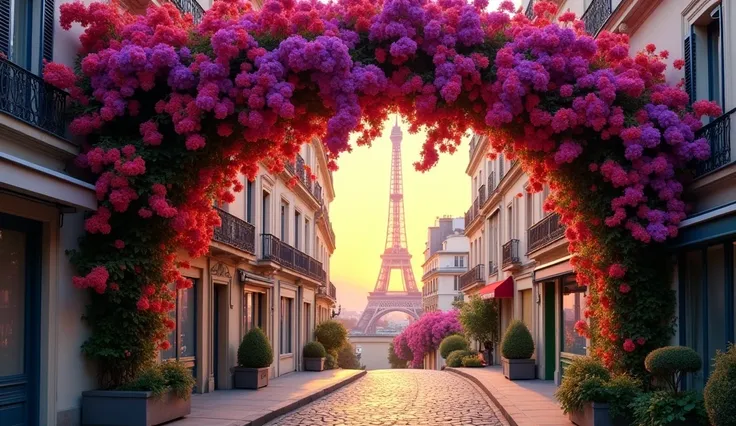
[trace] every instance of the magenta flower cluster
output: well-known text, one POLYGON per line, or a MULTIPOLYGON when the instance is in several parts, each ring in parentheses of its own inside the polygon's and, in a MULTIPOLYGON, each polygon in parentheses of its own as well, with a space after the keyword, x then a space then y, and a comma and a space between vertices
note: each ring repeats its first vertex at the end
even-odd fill
POLYGON ((412 367, 420 369, 423 364, 423 359, 425 355, 437 349, 444 338, 450 335, 455 334, 462 333, 462 327, 458 318, 459 311, 455 310, 445 312, 437 311, 423 314, 419 319, 408 326, 402 333, 395 337, 394 342, 394 351, 399 358, 410 361, 412 367))

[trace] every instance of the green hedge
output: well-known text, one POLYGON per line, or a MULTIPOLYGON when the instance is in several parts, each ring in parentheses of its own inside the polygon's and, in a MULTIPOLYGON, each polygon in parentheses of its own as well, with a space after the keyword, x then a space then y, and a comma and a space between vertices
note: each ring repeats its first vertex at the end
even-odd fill
POLYGON ((727 352, 720 352, 716 354, 714 368, 708 381, 704 391, 705 405, 708 416, 713 426, 732 426, 736 425, 736 347, 732 343, 727 352))
POLYGON ((463 336, 456 334, 445 337, 442 341, 439 347, 440 354, 443 359, 446 359, 450 353, 456 350, 465 350, 469 349, 469 344, 467 340, 463 336))

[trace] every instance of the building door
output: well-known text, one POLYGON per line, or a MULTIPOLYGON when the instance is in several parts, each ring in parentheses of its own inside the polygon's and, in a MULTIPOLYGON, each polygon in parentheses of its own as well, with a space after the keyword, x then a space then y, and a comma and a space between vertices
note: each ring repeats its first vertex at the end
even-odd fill
POLYGON ((543 310, 544 320, 544 348, 545 370, 544 378, 547 380, 553 380, 556 367, 556 327, 555 323, 556 313, 555 301, 556 289, 556 281, 543 282, 544 288, 544 306, 543 310))
POLYGON ((41 224, 35 221, 0 213, 0 425, 15 426, 38 425, 38 419, 40 322, 41 224))

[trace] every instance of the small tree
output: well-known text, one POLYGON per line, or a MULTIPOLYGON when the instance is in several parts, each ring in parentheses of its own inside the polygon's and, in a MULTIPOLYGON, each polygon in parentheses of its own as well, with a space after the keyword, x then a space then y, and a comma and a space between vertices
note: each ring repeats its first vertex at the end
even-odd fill
POLYGON ((408 361, 401 358, 397 355, 394 349, 394 344, 392 341, 389 346, 388 359, 389 363, 392 368, 402 369, 407 368, 408 361))
POLYGON ((352 345, 346 343, 343 347, 338 354, 337 361, 339 367, 345 369, 360 369, 360 364, 355 353, 352 345))
POLYGON ((494 301, 485 300, 474 294, 470 299, 461 305, 460 309, 459 320, 466 334, 470 339, 478 341, 482 343, 486 349, 491 349, 494 343, 498 342, 498 312, 496 304, 494 301))
POLYGON ((315 330, 315 334, 316 340, 322 343, 328 353, 333 353, 333 357, 347 342, 347 330, 342 323, 333 320, 327 320, 318 325, 315 330))

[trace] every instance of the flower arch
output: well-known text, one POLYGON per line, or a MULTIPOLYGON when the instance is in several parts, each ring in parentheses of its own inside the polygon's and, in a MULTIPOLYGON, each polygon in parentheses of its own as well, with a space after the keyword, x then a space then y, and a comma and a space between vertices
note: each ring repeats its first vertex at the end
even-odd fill
POLYGON ((81 275, 73 279, 76 287, 89 289, 92 300, 85 317, 94 331, 82 350, 99 364, 105 385, 113 386, 128 380, 166 344, 166 336, 173 325, 167 314, 173 307, 170 282, 181 288, 191 285, 177 270, 187 264, 176 260, 177 246, 195 257, 205 255, 219 218, 212 207, 213 201, 230 202, 241 188, 238 173, 254 178, 260 163, 277 172, 295 156, 301 144, 319 137, 328 148, 331 168, 340 154, 350 150, 349 135, 357 132, 359 145, 372 143, 390 113, 402 113, 413 132, 424 128, 428 135, 415 168, 425 172, 437 162, 440 153, 453 153, 468 130, 490 136, 492 149, 518 159, 530 178, 529 192, 540 191, 546 182, 553 190, 544 208, 560 213, 579 281, 591 289, 586 313, 591 325, 578 324, 578 330, 592 338, 593 353, 612 369, 643 373, 643 357, 654 348, 666 344, 672 333, 674 297, 667 282, 663 244, 677 234, 677 225, 686 215, 682 183, 691 162, 709 157, 708 143, 694 138, 702 115, 719 113, 717 106, 702 102, 690 103, 684 90, 666 85, 663 74, 668 53, 652 46, 630 57, 626 35, 603 33, 593 40, 572 13, 561 14, 553 24, 554 3, 535 1, 533 22, 505 1, 498 12, 486 12, 487 0, 440 0, 337 0, 327 4, 308 1, 270 0, 258 12, 241 0, 218 0, 197 26, 169 3, 148 9, 145 16, 131 16, 112 4, 64 4, 60 24, 67 29, 77 22, 85 27, 77 71, 53 62, 45 66, 45 81, 71 92, 77 110, 70 131, 85 138, 85 150, 76 163, 95 177, 99 208, 85 223, 86 234, 71 259, 81 275))

